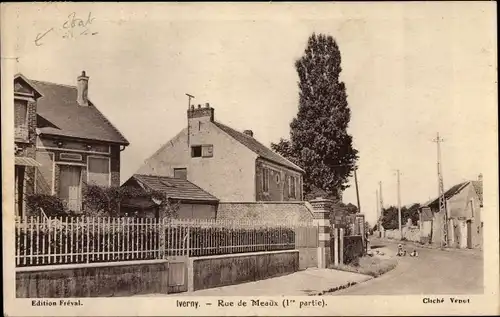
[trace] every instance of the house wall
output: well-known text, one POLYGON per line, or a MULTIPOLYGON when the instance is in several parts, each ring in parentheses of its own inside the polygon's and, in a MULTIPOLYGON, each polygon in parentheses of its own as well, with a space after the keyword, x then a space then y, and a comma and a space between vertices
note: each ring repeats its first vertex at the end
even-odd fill
POLYGON ((258 158, 255 164, 255 169, 256 173, 255 178, 255 183, 256 201, 302 201, 302 177, 301 173, 295 171, 277 164, 272 163, 264 159, 258 158), (290 176, 296 177, 297 181, 296 182, 295 198, 289 195, 289 184, 288 180, 290 176), (265 169, 269 170, 268 192, 265 192, 263 186, 263 170, 265 169))
MULTIPOLYGON (((20 100, 27 101, 27 138, 23 138, 16 129, 15 134, 15 145, 17 149, 15 156, 20 156, 29 157, 35 159, 36 157, 36 135, 37 121, 36 117, 37 103, 34 97, 35 97, 34 91, 18 79, 15 83, 14 100, 20 100)), ((28 167, 23 167, 25 171, 24 174, 24 186, 23 191, 25 195, 33 194, 35 190, 36 172, 36 168, 27 166, 28 167)), ((27 209, 25 205, 23 205, 23 215, 29 215, 32 211, 27 209)))
POLYGON ((193 183, 221 200, 230 201, 255 201, 255 162, 257 155, 222 131, 212 122, 205 120, 191 120, 188 138, 187 128, 182 131, 148 159, 139 169, 137 173, 173 177, 174 168, 187 168, 187 179, 193 183), (198 145, 209 144, 213 145, 213 157, 191 157, 191 149, 187 142, 192 145, 198 145))
POLYGON ((120 146, 103 143, 78 141, 65 138, 54 139, 49 137, 39 136, 36 141, 36 160, 43 165, 38 168, 36 175, 36 192, 41 194, 58 195, 59 189, 60 169, 62 165, 76 165, 82 167, 82 189, 87 183, 87 163, 88 157, 104 157, 110 159, 110 181, 109 185, 114 187, 120 185, 120 146), (57 146, 58 140, 64 141, 62 147, 57 146), (63 156, 68 154, 72 155, 71 160, 63 156), (90 150, 87 149, 87 145, 91 146, 90 150))

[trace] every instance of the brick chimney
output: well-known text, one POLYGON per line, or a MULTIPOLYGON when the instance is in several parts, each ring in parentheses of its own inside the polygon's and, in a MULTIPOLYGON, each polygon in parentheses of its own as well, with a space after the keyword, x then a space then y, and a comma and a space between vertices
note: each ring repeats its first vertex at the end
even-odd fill
POLYGON ((89 77, 87 77, 85 71, 82 71, 82 73, 77 79, 77 101, 80 106, 88 106, 88 85, 89 77))
POLYGON ((210 107, 210 103, 206 103, 205 106, 202 107, 199 103, 197 107, 193 105, 191 105, 190 109, 188 109, 187 113, 188 117, 188 121, 192 119, 195 119, 201 121, 209 121, 213 122, 214 120, 214 109, 210 107))
POLYGON ((244 130, 243 133, 248 136, 253 137, 253 131, 251 130, 244 130))

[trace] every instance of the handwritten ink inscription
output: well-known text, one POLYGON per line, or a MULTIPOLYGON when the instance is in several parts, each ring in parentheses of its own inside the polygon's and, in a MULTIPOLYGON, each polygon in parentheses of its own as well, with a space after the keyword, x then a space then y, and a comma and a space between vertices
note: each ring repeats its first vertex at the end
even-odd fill
POLYGON ((60 27, 57 28, 53 27, 43 32, 38 33, 34 41, 36 46, 40 46, 44 44, 42 40, 46 39, 47 35, 54 34, 63 38, 64 39, 75 38, 79 36, 93 35, 97 35, 99 33, 91 31, 91 24, 95 21, 95 17, 92 16, 92 12, 89 12, 85 18, 77 16, 76 12, 72 12, 60 27))

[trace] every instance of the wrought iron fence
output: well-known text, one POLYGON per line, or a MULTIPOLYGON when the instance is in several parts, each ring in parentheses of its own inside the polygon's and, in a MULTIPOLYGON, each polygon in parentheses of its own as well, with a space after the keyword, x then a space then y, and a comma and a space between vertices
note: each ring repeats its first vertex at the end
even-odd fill
POLYGON ((141 260, 161 259, 170 256, 202 256, 265 251, 287 250, 302 247, 317 247, 317 227, 309 223, 266 223, 250 221, 194 220, 119 217, 121 218, 100 217, 18 217, 16 221, 15 233, 16 245, 16 266, 32 266, 141 260))

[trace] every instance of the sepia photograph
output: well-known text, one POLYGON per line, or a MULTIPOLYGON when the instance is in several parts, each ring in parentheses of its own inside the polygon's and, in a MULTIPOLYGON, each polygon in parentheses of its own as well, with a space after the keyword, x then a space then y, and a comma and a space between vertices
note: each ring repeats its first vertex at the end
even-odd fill
POLYGON ((2 201, 5 314, 13 316, 55 315, 332 315, 497 314, 498 310, 498 161, 496 4, 492 2, 449 2, 211 3, 1 3, 2 148, 2 201))

